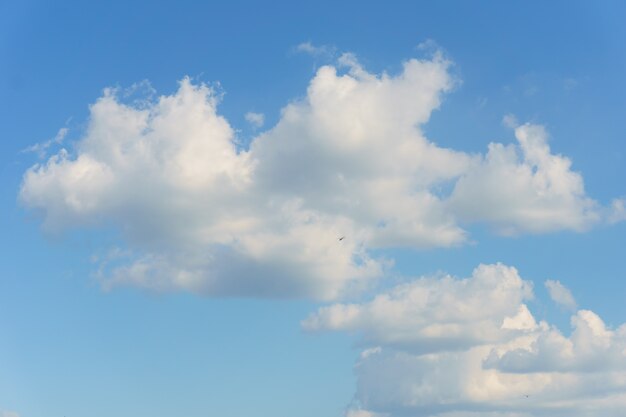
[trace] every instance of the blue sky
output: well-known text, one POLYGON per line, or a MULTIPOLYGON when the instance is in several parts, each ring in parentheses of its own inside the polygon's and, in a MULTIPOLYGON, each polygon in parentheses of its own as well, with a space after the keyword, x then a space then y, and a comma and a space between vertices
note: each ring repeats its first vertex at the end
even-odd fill
POLYGON ((89 416, 401 416, 617 416, 626 404, 623 363, 626 350, 625 199, 626 28, 626 7, 619 2, 402 2, 282 3, 110 2, 104 3, 24 1, 0 4, 0 209, 2 261, 0 265, 0 417, 89 416))

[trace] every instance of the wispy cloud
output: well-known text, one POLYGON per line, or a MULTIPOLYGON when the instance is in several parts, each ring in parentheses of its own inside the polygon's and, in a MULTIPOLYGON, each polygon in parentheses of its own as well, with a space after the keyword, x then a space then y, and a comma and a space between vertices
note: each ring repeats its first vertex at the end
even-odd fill
POLYGON ((295 48, 295 52, 305 53, 310 55, 316 58, 324 58, 329 59, 335 57, 337 53, 337 48, 333 46, 327 45, 315 45, 308 41, 299 44, 295 48))
POLYGON ((62 127, 57 133, 54 138, 48 140, 43 142, 32 145, 26 148, 21 151, 23 153, 30 153, 28 152, 36 153, 39 158, 43 159, 46 157, 48 149, 53 145, 58 145, 62 144, 69 130, 67 127, 62 127))

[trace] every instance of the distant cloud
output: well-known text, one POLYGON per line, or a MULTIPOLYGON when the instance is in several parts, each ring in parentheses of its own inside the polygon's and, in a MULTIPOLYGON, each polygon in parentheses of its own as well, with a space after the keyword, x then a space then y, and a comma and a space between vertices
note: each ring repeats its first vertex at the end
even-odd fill
POLYGON ((441 49, 438 43, 434 40, 430 38, 424 41, 419 43, 416 47, 418 50, 434 51, 438 51, 441 49))
POLYGON ((576 302, 570 291, 558 281, 548 280, 544 283, 549 292, 551 299, 556 303, 571 310, 575 310, 577 306, 576 302))
POLYGON ((626 405, 626 323, 615 329, 608 328, 597 314, 581 309, 571 319, 573 330, 568 338, 554 326, 534 318, 525 302, 532 298, 531 283, 522 279, 515 268, 496 264, 478 266, 469 278, 439 277, 424 277, 388 290, 363 303, 337 304, 322 308, 302 323, 306 329, 344 331, 360 335, 359 344, 364 350, 355 367, 357 384, 355 416, 383 415, 392 417, 410 415, 447 416, 551 416, 585 417, 591 415, 618 417, 626 405))
POLYGON ((327 45, 315 45, 310 42, 303 42, 296 46, 295 49, 296 52, 305 53, 310 55, 314 57, 327 58, 331 58, 335 56, 337 52, 336 47, 327 45))
MULTIPOLYGON (((133 87, 132 92, 147 90, 149 100, 134 99, 129 105, 119 90, 109 89, 91 106, 88 127, 72 153, 64 149, 25 172, 19 198, 23 205, 43 215, 43 230, 56 234, 68 229, 114 227, 121 233, 125 258, 101 264, 97 272, 106 288, 130 284, 162 291, 185 290, 214 296, 231 295, 332 299, 367 287, 384 273, 391 261, 373 255, 378 248, 430 248, 463 245, 469 238, 462 225, 481 221, 504 235, 571 230, 584 231, 602 219, 606 210, 585 194, 582 176, 572 170, 569 158, 551 152, 546 131, 541 125, 514 123, 515 144, 491 143, 485 156, 437 146, 424 135, 423 127, 457 81, 449 72, 451 62, 436 52, 430 59, 408 59, 399 75, 369 73, 353 54, 341 54, 336 65, 321 66, 308 85, 306 96, 285 106, 277 123, 253 139, 248 149, 238 149, 231 124, 217 112, 221 95, 209 87, 184 78, 175 94, 152 98, 154 91, 144 82, 133 87), (450 195, 439 195, 442 184, 453 190, 450 195)), ((304 52, 320 53, 326 49, 307 43, 298 46, 304 52)), ((247 120, 260 124, 259 114, 248 113, 247 120)))
POLYGON ((607 220, 609 224, 613 224, 621 222, 626 220, 626 198, 621 198, 613 200, 609 209, 607 220))
POLYGON ((509 113, 504 116, 502 120, 502 124, 507 127, 511 129, 515 129, 519 127, 520 123, 515 115, 509 113))
POLYGON ((0 410, 0 417, 20 417, 20 416, 17 412, 11 411, 4 411, 0 410))
POLYGON ((245 120, 253 126, 251 127, 258 128, 262 127, 265 121, 265 117, 264 114, 260 113, 253 112, 249 112, 245 114, 245 120))

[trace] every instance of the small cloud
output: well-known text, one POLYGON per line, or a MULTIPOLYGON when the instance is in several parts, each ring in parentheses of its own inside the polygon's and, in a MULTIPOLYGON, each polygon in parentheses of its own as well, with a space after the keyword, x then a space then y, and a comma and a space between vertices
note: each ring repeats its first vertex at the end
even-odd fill
POLYGON ((432 39, 429 38, 422 42, 415 47, 419 50, 426 51, 431 51, 440 49, 440 47, 436 41, 432 39))
POLYGON ((626 198, 621 198, 617 199, 614 199, 611 204, 607 218, 608 223, 611 224, 620 223, 618 222, 626 221, 626 198))
POLYGON ((20 417, 18 413, 13 411, 4 411, 0 410, 0 417, 20 417))
POLYGON ((245 114, 245 120, 252 125, 253 128, 259 128, 263 126, 265 119, 264 113, 249 112, 245 114))
POLYGON ((570 310, 576 310, 577 304, 573 296, 568 288, 567 288, 558 281, 551 280, 547 280, 544 284, 547 289, 552 300, 559 305, 564 307, 570 310))
POLYGON ((317 58, 319 57, 330 58, 336 55, 337 50, 336 47, 327 45, 315 45, 310 42, 303 42, 296 46, 295 49, 296 52, 305 53, 317 58))
POLYGON ((515 129, 520 126, 518 120, 515 115, 511 114, 508 114, 504 116, 502 120, 502 124, 507 127, 513 129, 515 129))
POLYGON ((45 158, 47 149, 53 145, 58 145, 62 143, 66 136, 69 130, 67 127, 62 127, 57 133, 54 138, 48 140, 44 142, 34 144, 22 150, 21 153, 28 153, 32 152, 37 154, 37 156, 41 159, 45 158))

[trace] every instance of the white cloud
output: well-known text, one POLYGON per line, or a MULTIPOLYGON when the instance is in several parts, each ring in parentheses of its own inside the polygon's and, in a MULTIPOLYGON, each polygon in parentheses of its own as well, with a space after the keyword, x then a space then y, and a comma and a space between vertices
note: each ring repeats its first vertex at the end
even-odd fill
POLYGON ((572 310, 576 309, 577 305, 575 300, 569 289, 564 286, 558 281, 551 280, 547 280, 544 284, 548 290, 551 298, 554 302, 560 305, 572 310))
POLYGON ((20 417, 18 413, 13 411, 4 411, 0 410, 0 417, 20 417))
POLYGON ((237 149, 232 125, 216 111, 220 97, 208 87, 183 79, 176 93, 153 100, 137 100, 125 105, 116 91, 108 89, 91 107, 88 128, 72 154, 64 150, 26 171, 20 193, 21 203, 42 213, 44 230, 55 233, 74 228, 116 228, 124 240, 117 244, 131 254, 127 260, 103 263, 98 272, 106 286, 130 284, 161 290, 186 290, 212 295, 229 295, 333 298, 365 285, 382 274, 388 261, 371 258, 371 249, 395 247, 429 248, 461 245, 468 237, 457 221, 483 221, 506 233, 539 232, 566 229, 583 230, 596 220, 595 203, 585 196, 580 175, 570 171, 568 159, 550 153, 543 128, 528 124, 515 128, 519 146, 492 144, 486 158, 436 146, 423 135, 422 128, 456 82, 449 72, 450 62, 437 52, 431 59, 406 61, 399 75, 368 73, 351 53, 340 57, 340 67, 322 66, 308 85, 306 97, 286 105, 277 124, 256 136, 248 149, 237 149), (437 191, 448 186, 454 189, 451 198, 437 191))
POLYGON ((135 254, 126 260, 102 265, 99 274, 106 286, 132 284, 159 290, 185 290, 214 295, 246 295, 255 296, 333 298, 343 290, 381 274, 382 265, 368 257, 362 246, 364 229, 350 218, 340 214, 329 214, 304 207, 298 195, 273 195, 260 186, 255 171, 259 163, 255 155, 235 149, 233 130, 227 121, 216 113, 217 97, 211 89, 203 85, 195 86, 186 78, 175 95, 162 97, 147 107, 138 108, 120 103, 114 91, 108 90, 91 108, 91 117, 85 137, 78 143, 75 157, 63 150, 43 164, 36 165, 25 174, 20 196, 24 205, 43 211, 45 231, 56 232, 70 228, 112 225, 122 232, 130 253, 135 254), (338 242, 339 235, 349 235, 350 239, 338 242))
POLYGON ((77 143, 75 156, 63 151, 26 172, 20 194, 22 204, 42 212, 45 231, 56 232, 70 228, 112 225, 121 231, 132 256, 126 263, 105 264, 100 273, 107 285, 133 284, 161 290, 181 289, 217 295, 298 296, 332 298, 381 274, 384 263, 369 258, 366 245, 393 245, 444 246, 464 240, 464 234, 440 208, 441 203, 424 187, 451 176, 467 164, 467 156, 435 147, 424 139, 414 125, 425 122, 439 102, 439 95, 451 85, 444 61, 407 61, 404 72, 396 77, 361 74, 362 78, 337 74, 333 67, 322 67, 311 83, 307 99, 287 105, 277 126, 256 138, 249 151, 236 149, 232 126, 217 113, 218 96, 206 86, 195 86, 186 78, 173 96, 164 96, 147 106, 123 105, 111 89, 91 107, 91 116, 85 136, 77 143), (339 243, 338 236, 348 237, 339 243))
POLYGON ((460 280, 449 276, 419 279, 396 287, 390 291, 377 296, 370 302, 363 304, 338 304, 323 308, 303 322, 304 328, 310 330, 344 330, 356 332, 362 335, 364 345, 392 346, 419 353, 465 349, 472 346, 504 340, 522 331, 533 329, 537 326, 523 302, 532 297, 532 285, 522 280, 514 268, 498 264, 478 266, 469 279, 460 280))
POLYGON ((615 330, 608 328, 596 314, 587 310, 578 311, 572 318, 573 331, 569 337, 563 336, 559 330, 545 322, 537 323, 523 301, 532 296, 529 283, 520 278, 515 268, 498 265, 480 265, 468 279, 442 278, 424 278, 393 288, 363 304, 339 305, 323 308, 303 323, 308 329, 323 329, 358 332, 365 348, 356 365, 357 389, 355 400, 363 410, 392 416, 423 415, 444 417, 513 416, 558 416, 579 417, 597 415, 616 417, 622 415, 626 400, 626 324, 615 330), (455 344, 441 343, 450 339, 457 339, 455 344))
MULTIPOLYGON (((525 124, 515 127, 515 136, 518 142, 518 146, 495 143, 490 144, 487 155, 463 174, 455 186, 449 202, 459 218, 471 222, 487 222, 502 234, 539 233, 566 229, 578 231, 584 231, 601 219, 599 207, 597 203, 586 196, 581 175, 570 170, 571 162, 567 157, 552 154, 547 143, 547 131, 540 125, 525 124)), ((513 119, 508 118, 507 123, 513 125, 513 119)))
POLYGON ((493 349, 485 362, 486 368, 492 368, 511 373, 537 373, 556 372, 576 374, 601 373, 610 373, 615 372, 622 373, 621 378, 626 378, 626 324, 615 330, 608 329, 599 316, 588 310, 579 310, 571 319, 573 331, 569 338, 562 335, 560 331, 554 327, 542 329, 533 334, 524 345, 512 346, 500 346, 493 349))
POLYGON ((438 147, 428 141, 416 126, 426 123, 433 110, 439 106, 441 94, 452 87, 453 81, 447 73, 448 62, 438 58, 431 61, 412 60, 405 63, 403 72, 395 77, 367 73, 352 56, 344 55, 341 63, 348 68, 348 74, 339 74, 336 68, 329 66, 322 67, 310 83, 307 99, 290 104, 283 111, 282 118, 275 127, 261 135, 253 142, 250 152, 258 163, 255 172, 268 193, 300 197, 305 207, 322 212, 345 215, 367 228, 367 246, 372 247, 399 246, 427 247, 448 246, 461 243, 465 240, 465 234, 446 211, 441 200, 430 191, 430 187, 453 179, 465 170, 472 158, 464 154, 438 147))
POLYGON ((520 125, 518 120, 516 116, 510 113, 503 116, 502 123, 505 126, 511 129, 516 129, 520 125))
POLYGON ((245 114, 245 120, 253 126, 251 127, 258 128, 262 127, 265 121, 265 117, 264 114, 260 113, 253 112, 249 112, 245 114))

